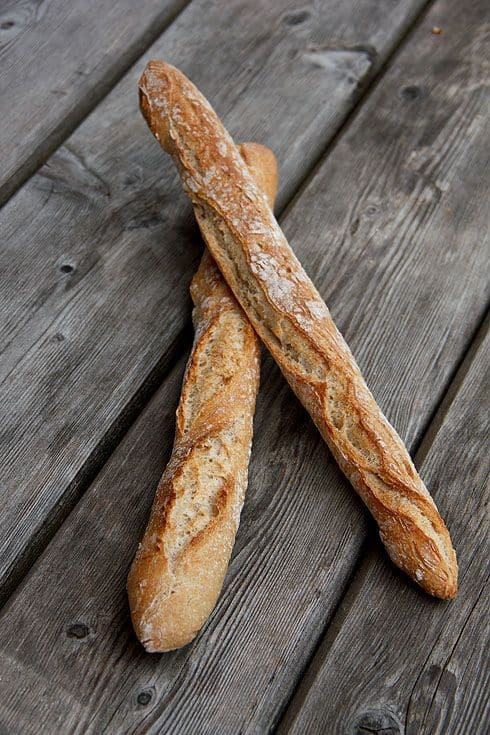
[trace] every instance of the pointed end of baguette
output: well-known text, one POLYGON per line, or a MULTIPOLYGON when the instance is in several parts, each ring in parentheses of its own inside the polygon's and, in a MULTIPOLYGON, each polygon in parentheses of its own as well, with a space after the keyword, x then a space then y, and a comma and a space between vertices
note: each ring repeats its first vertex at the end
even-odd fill
POLYGON ((185 79, 184 75, 175 67, 160 60, 151 60, 147 63, 139 81, 139 88, 144 90, 148 87, 156 87, 162 94, 166 94, 171 88, 173 82, 180 78, 185 79))
POLYGON ((427 592, 438 599, 445 600, 454 599, 457 595, 458 591, 457 568, 441 566, 436 574, 428 575, 426 579, 421 581, 417 577, 415 572, 415 578, 418 584, 427 592))
POLYGON ((137 555, 131 567, 127 582, 127 588, 130 611, 134 630, 138 639, 148 653, 162 653, 178 649, 190 643, 198 633, 203 621, 199 619, 197 626, 193 602, 186 587, 182 586, 174 591, 171 584, 171 580, 164 557, 159 555, 141 556, 137 555))
POLYGON ((149 127, 166 152, 172 153, 172 145, 169 133, 167 108, 171 97, 172 83, 182 74, 174 67, 159 60, 151 60, 147 64, 139 80, 139 97, 140 109, 149 127))
POLYGON ((442 600, 448 600, 456 597, 458 590, 458 566, 455 552, 451 542, 449 533, 441 518, 435 537, 430 537, 419 527, 412 522, 406 516, 391 521, 389 525, 380 530, 380 535, 390 557, 395 564, 412 578, 414 582, 431 595, 442 600))

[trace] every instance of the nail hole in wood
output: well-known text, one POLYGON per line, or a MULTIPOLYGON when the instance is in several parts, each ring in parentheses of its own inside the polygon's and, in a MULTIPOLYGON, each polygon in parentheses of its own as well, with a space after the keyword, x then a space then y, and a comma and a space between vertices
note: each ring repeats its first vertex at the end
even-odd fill
POLYGON ((0 23, 0 29, 3 30, 7 30, 11 28, 15 25, 14 22, 15 21, 4 21, 0 23))
POLYGON ((401 92, 404 99, 411 100, 418 99, 421 95, 421 91, 419 87, 414 85, 410 85, 402 88, 401 92))
POLYGON ((142 705, 143 706, 147 706, 150 702, 152 698, 152 692, 147 690, 148 691, 143 691, 138 695, 137 700, 138 704, 142 705))
POLYGON ((68 628, 67 635, 71 638, 82 639, 88 636, 89 632, 88 626, 82 623, 72 625, 68 628))
POLYGON ((310 15, 309 11, 299 11, 297 12, 291 13, 285 16, 284 21, 286 24, 291 26, 298 25, 304 22, 309 19, 310 15))
POLYGON ((67 264, 63 264, 60 268, 60 271, 64 273, 69 273, 73 271, 74 269, 75 268, 71 265, 67 264))

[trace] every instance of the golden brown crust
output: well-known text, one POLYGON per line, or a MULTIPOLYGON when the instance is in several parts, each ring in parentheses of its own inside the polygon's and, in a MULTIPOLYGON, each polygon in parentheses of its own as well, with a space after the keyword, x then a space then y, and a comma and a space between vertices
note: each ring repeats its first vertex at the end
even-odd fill
MULTIPOLYGON (((133 626, 138 637, 148 651, 167 651, 183 646, 192 640, 215 606, 227 568, 244 499, 252 435, 252 422, 259 377, 259 344, 254 331, 223 279, 210 254, 206 250, 191 286, 195 340, 186 370, 176 420, 176 434, 172 455, 158 488, 147 528, 130 570, 127 587, 133 626)), ((240 146, 240 151, 256 180, 266 193, 272 206, 277 188, 277 168, 274 154, 265 147, 251 143, 240 146)))
POLYGON ((149 63, 140 81, 141 106, 150 128, 165 149, 174 156, 185 189, 192 201, 201 230, 212 255, 257 332, 275 358, 292 387, 311 415, 339 464, 376 519, 382 539, 393 561, 429 593, 441 598, 454 597, 457 591, 457 562, 448 532, 404 445, 375 402, 347 345, 333 322, 326 306, 294 255, 262 195, 257 188, 231 139, 207 101, 184 75, 169 65, 154 61, 149 63))

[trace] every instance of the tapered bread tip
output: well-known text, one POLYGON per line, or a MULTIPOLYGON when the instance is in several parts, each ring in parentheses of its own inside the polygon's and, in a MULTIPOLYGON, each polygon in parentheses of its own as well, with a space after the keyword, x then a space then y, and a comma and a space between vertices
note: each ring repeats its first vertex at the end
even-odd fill
POLYGON ((439 562, 439 567, 427 569, 423 572, 417 569, 414 572, 407 570, 409 574, 425 592, 441 600, 449 600, 455 598, 458 592, 458 569, 455 554, 452 563, 448 564, 444 561, 439 562))
POLYGON ((456 597, 458 590, 458 566, 455 552, 447 528, 441 519, 438 529, 437 540, 428 536, 407 517, 400 516, 396 521, 391 518, 389 523, 380 528, 380 537, 385 546, 392 561, 407 574, 425 591, 431 595, 443 600, 448 600, 456 597))
POLYGON ((417 583, 429 594, 441 600, 449 600, 453 599, 457 596, 458 590, 457 574, 452 569, 448 569, 446 575, 442 569, 439 575, 431 575, 431 577, 424 581, 417 579, 417 583))
POLYGON ((143 555, 135 558, 128 577, 127 590, 133 627, 138 639, 148 653, 163 653, 185 646, 194 639, 210 612, 209 607, 205 607, 200 618, 196 609, 196 600, 200 600, 196 590, 183 586, 170 590, 165 557, 143 555))
POLYGON ((147 63, 138 83, 140 109, 148 125, 161 145, 167 152, 171 153, 171 142, 168 125, 168 118, 164 111, 169 98, 173 78, 179 77, 180 73, 175 67, 158 60, 152 60, 147 63))
POLYGON ((455 598, 458 593, 458 567, 455 553, 451 565, 441 565, 440 569, 429 579, 426 585, 422 585, 424 589, 432 595, 442 600, 449 600, 455 598))
POLYGON ((146 93, 147 88, 150 87, 152 92, 154 88, 164 94, 171 88, 171 80, 183 76, 180 71, 171 65, 159 60, 151 60, 147 63, 139 81, 139 89, 146 93))

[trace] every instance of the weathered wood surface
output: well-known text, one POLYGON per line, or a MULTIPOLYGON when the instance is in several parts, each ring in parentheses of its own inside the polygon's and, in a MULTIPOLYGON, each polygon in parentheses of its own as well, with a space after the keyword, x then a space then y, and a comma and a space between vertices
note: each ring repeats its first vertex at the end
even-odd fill
POLYGON ((489 682, 490 668, 490 627, 488 623, 488 600, 489 480, 488 439, 490 432, 490 336, 487 332, 421 466, 422 473, 437 490, 437 497, 445 505, 447 519, 457 551, 460 570, 460 590, 457 600, 446 604, 424 598, 381 559, 379 547, 370 550, 329 629, 279 730, 284 733, 383 733, 413 735, 473 735, 490 731, 489 682))
MULTIPOLYGON (((5 408, 1 431, 3 528, 1 539, 0 594, 9 590, 99 466, 150 391, 166 372, 190 316, 188 285, 201 248, 188 205, 171 164, 150 135, 137 107, 137 79, 145 63, 143 58, 70 138, 0 212, 0 227, 3 234, 1 301, 9 315, 1 327, 0 405, 5 408)), ((251 4, 239 1, 212 4, 194 1, 144 57, 162 57, 182 67, 206 91, 237 137, 267 142, 278 154, 283 182, 279 197, 283 204, 296 188, 358 96, 357 84, 378 68, 422 3, 418 0, 323 3, 306 4, 300 13, 295 2, 251 4)))
MULTIPOLYGON (((366 517, 357 499, 337 470, 304 413, 267 358, 258 403, 249 490, 231 567, 216 611, 194 645, 164 656, 146 656, 131 635, 124 589, 127 568, 144 525, 153 490, 169 451, 172 432, 171 410, 177 403, 181 366, 175 370, 125 438, 0 616, 0 641, 5 661, 1 687, 4 726, 26 731, 61 729, 65 732, 266 732, 274 727, 339 600, 366 537, 366 517)), ((456 12, 442 2, 437 12, 451 18, 451 43, 432 35, 424 22, 285 218, 284 227, 347 336, 382 407, 411 447, 418 441, 485 309, 485 252, 482 238, 486 228, 484 130, 481 112, 482 38, 476 27, 482 4, 456 12)), ((451 509, 432 487, 444 515, 451 509)), ((417 591, 420 606, 434 604, 417 591)), ((427 22, 435 24, 439 18, 434 10, 427 22)), ((384 553, 379 564, 391 569, 384 553)))
POLYGON ((0 145, 2 164, 0 175, 0 203, 5 201, 11 194, 65 138, 163 30, 165 26, 185 4, 185 0, 123 0, 116 3, 111 0, 28 0, 8 0, 0 4, 0 145))

